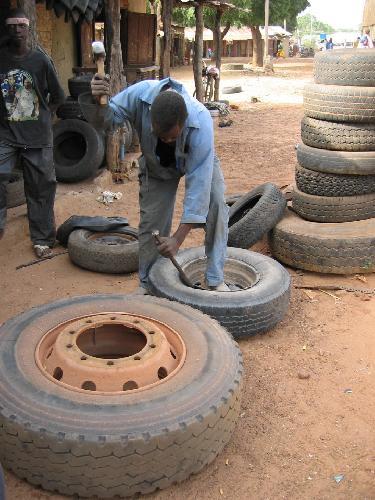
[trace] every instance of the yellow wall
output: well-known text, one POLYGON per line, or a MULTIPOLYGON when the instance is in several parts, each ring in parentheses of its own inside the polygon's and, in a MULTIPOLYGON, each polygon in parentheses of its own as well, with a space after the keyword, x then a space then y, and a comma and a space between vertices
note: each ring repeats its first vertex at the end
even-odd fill
POLYGON ((128 10, 131 12, 142 13, 146 13, 146 0, 128 0, 128 10))

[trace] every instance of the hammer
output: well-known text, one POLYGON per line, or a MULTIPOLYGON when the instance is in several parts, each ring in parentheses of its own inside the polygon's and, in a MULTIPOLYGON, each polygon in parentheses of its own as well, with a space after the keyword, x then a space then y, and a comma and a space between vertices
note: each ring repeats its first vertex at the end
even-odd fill
MULTIPOLYGON (((180 265, 177 261, 172 255, 171 257, 169 257, 170 260, 174 266, 178 271, 182 282, 187 286, 191 288, 200 289, 201 289, 201 287, 192 283, 180 265)), ((152 230, 152 235, 154 238, 157 244, 161 244, 163 242, 162 241, 159 235, 159 231, 158 230, 154 230, 153 232, 152 230)))
MULTIPOLYGON (((103 42, 99 41, 94 41, 92 45, 93 58, 97 65, 97 73, 104 77, 105 75, 105 69, 104 64, 106 55, 104 46, 103 42)), ((101 95, 99 98, 99 103, 104 106, 108 104, 108 95, 101 95)))

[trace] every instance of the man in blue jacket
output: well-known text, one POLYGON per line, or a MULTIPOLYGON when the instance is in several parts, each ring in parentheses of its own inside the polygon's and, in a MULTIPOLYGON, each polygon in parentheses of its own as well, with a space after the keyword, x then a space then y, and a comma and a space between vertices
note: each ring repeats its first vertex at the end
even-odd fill
MULTIPOLYGON (((140 259, 139 272, 141 287, 147 290, 148 274, 159 253, 166 257, 175 255, 191 229, 204 226, 206 233, 205 244, 207 260, 206 276, 206 286, 208 290, 223 291, 230 291, 224 281, 223 271, 225 262, 228 230, 228 209, 224 197, 225 185, 219 162, 215 154, 214 145, 213 122, 208 110, 199 102, 188 94, 184 86, 170 78, 159 81, 142 81, 127 88, 111 99, 108 106, 103 109, 98 108, 97 119, 101 113, 103 127, 119 126, 126 121, 130 121, 138 132, 142 154, 139 164, 139 183, 140 220, 139 231, 140 259), (176 193, 181 176, 185 176, 185 193, 182 216, 177 230, 170 236, 176 193), (152 230, 159 230, 162 242, 157 248, 152 236, 152 230)), ((109 83, 107 79, 96 75, 92 81, 91 86, 93 96, 109 95, 109 83)))

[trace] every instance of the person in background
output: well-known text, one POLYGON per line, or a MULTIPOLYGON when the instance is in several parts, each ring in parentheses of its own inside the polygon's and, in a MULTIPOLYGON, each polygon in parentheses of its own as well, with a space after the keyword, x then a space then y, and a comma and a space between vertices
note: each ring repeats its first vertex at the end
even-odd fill
POLYGON ((6 186, 18 161, 22 162, 23 173, 29 223, 30 235, 37 258, 45 257, 51 254, 55 239, 54 202, 56 187, 56 180, 53 161, 51 113, 64 101, 64 93, 59 83, 57 75, 49 58, 39 50, 32 50, 28 47, 29 29, 29 20, 21 9, 11 10, 5 20, 8 33, 8 41, 0 50, 0 240, 4 234, 7 207, 6 198, 6 186))
POLYGON ((334 45, 333 43, 333 39, 331 37, 326 44, 326 50, 332 50, 334 45))
POLYGON ((357 37, 357 38, 353 43, 353 48, 358 48, 359 46, 360 41, 361 37, 357 37))
POLYGON ((374 48, 374 44, 372 39, 370 35, 370 30, 366 28, 365 32, 360 39, 359 46, 359 48, 374 48))

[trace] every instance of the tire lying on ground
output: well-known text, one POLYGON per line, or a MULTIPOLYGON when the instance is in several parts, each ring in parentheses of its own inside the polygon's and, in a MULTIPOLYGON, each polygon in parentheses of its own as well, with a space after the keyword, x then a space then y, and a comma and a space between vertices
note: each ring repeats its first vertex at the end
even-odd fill
POLYGON ((75 230, 70 234, 68 242, 68 250, 69 256, 73 263, 85 269, 97 272, 116 274, 130 273, 138 270, 138 258, 139 254, 138 235, 138 230, 130 227, 122 229, 121 233, 111 232, 99 233, 81 229, 75 230))
POLYGON ((322 84, 348 86, 359 86, 370 87, 374 85, 375 77, 375 50, 368 50, 344 49, 342 50, 319 52, 315 55, 314 64, 314 78, 316 83, 322 84))
POLYGON ((222 94, 228 94, 241 93, 243 90, 241 86, 229 86, 227 87, 223 87, 223 89, 221 91, 222 94))
POLYGON ((228 246, 243 248, 248 248, 261 239, 279 221, 282 216, 286 206, 286 201, 283 194, 277 186, 271 183, 266 183, 257 187, 236 201, 231 207, 229 213, 229 223, 228 246))
POLYGON ((360 152, 375 151, 375 123, 371 124, 340 123, 332 122, 310 118, 305 116, 302 120, 301 125, 301 136, 303 143, 309 146, 328 150, 360 152))
POLYGON ((236 194, 228 195, 225 198, 225 200, 226 204, 230 207, 241 198, 245 195, 242 193, 234 193, 236 194))
POLYGON ((322 224, 303 220, 288 209, 285 216, 275 227, 270 234, 269 240, 272 254, 283 263, 296 268, 323 273, 342 274, 365 273, 375 272, 375 246, 374 242, 375 226, 375 219, 352 222, 322 224))
POLYGON ((79 103, 71 97, 68 97, 64 103, 59 106, 56 112, 57 117, 61 119, 78 119, 85 120, 79 103))
POLYGON ((330 197, 354 196, 367 194, 375 192, 375 175, 345 175, 325 173, 307 169, 301 166, 297 166, 295 178, 298 190, 311 195, 330 197))
POLYGON ((345 222, 356 221, 375 217, 375 193, 365 194, 367 195, 336 197, 328 197, 312 195, 304 193, 295 188, 292 195, 292 203, 293 209, 303 218, 310 221, 323 222, 345 222))
POLYGON ((300 165, 308 169, 325 173, 340 174, 344 175, 348 174, 359 175, 375 175, 375 152, 342 152, 330 151, 311 147, 300 143, 297 148, 297 158, 300 165))
POLYGON ((242 359, 238 346, 218 323, 196 310, 157 298, 120 295, 97 295, 72 298, 34 308, 4 323, 0 329, 0 459, 4 467, 33 484, 66 495, 106 498, 131 496, 140 493, 145 494, 181 481, 198 472, 221 452, 233 433, 240 410, 242 359), (121 374, 133 369, 133 376, 157 381, 137 388, 137 384, 124 381, 114 370, 121 374), (78 371, 63 370, 48 361, 66 357, 78 371), (174 369, 142 370, 142 366, 158 366, 159 353, 174 369), (86 375, 105 385, 110 379, 114 392, 95 390, 95 385, 86 375), (108 377, 97 377, 97 369, 108 373, 108 377), (65 346, 65 335, 70 335, 71 348, 65 346))
MULTIPOLYGON (((290 277, 287 271, 275 261, 264 255, 246 250, 235 248, 229 248, 224 273, 224 280, 233 291, 227 292, 216 292, 190 288, 181 281, 178 272, 171 263, 169 259, 161 258, 153 265, 149 277, 149 287, 152 294, 189 305, 200 310, 215 319, 223 326, 236 338, 240 338, 267 331, 275 326, 284 316, 288 308, 290 295, 290 277)), ((204 247, 187 249, 178 253, 177 259, 187 275, 194 284, 203 284, 206 263, 204 247)))
POLYGON ((103 162, 105 153, 104 140, 102 134, 98 133, 90 124, 78 119, 69 119, 60 121, 53 126, 54 144, 54 160, 57 180, 61 182, 75 182, 86 179, 94 175, 103 162))
POLYGON ((309 84, 304 87, 304 110, 306 115, 312 118, 336 122, 352 122, 375 123, 375 87, 364 87, 309 84))
POLYGON ((6 185, 6 204, 7 208, 13 208, 21 205, 26 203, 26 199, 24 189, 24 184, 22 172, 14 172, 10 180, 6 185))

